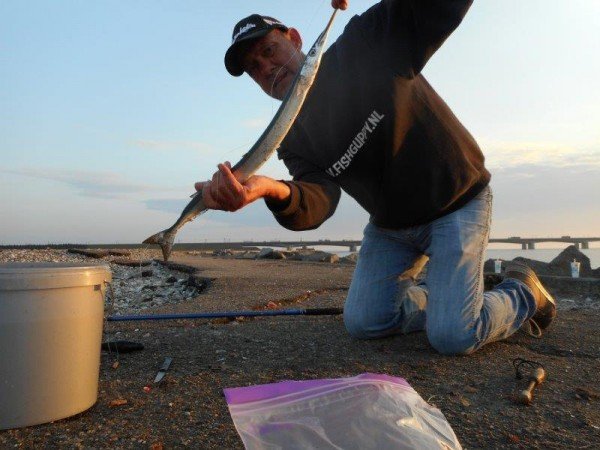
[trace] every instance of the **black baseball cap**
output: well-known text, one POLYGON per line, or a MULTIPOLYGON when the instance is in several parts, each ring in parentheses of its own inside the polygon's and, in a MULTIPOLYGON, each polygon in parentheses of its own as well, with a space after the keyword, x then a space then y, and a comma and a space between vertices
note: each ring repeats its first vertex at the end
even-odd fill
POLYGON ((243 69, 239 60, 239 51, 242 46, 241 44, 248 41, 259 38, 267 34, 274 29, 280 29, 284 31, 289 30, 286 26, 278 20, 267 16, 262 16, 258 14, 253 14, 238 22, 235 26, 232 35, 232 43, 225 55, 225 66, 229 73, 234 76, 239 76, 243 74, 243 69))

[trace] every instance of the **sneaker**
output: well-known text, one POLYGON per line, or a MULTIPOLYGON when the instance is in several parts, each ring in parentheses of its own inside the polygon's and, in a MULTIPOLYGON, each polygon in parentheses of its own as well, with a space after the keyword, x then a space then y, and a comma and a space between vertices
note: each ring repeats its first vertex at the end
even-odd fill
POLYGON ((504 277, 515 279, 525 284, 531 291, 534 297, 536 304, 536 312, 533 317, 529 320, 529 334, 535 337, 540 337, 543 330, 549 326, 556 316, 556 303, 554 299, 543 286, 534 271, 522 262, 513 261, 508 264, 504 277), (533 333, 533 328, 537 328, 537 334, 533 333))

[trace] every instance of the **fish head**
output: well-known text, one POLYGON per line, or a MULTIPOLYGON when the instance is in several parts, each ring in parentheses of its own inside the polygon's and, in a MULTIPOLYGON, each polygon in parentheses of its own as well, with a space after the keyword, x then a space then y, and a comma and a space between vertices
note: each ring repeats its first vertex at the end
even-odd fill
POLYGON ((305 60, 299 75, 302 78, 311 78, 315 76, 321 61, 322 56, 329 32, 337 11, 335 10, 323 32, 319 36, 306 55, 305 60))

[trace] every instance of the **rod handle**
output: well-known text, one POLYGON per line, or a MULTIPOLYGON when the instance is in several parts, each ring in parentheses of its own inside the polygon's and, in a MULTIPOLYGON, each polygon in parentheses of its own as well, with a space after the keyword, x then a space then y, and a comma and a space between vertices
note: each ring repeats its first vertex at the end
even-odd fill
POLYGON ((343 312, 343 308, 309 308, 311 309, 306 309, 304 314, 307 315, 335 315, 342 314, 343 312))

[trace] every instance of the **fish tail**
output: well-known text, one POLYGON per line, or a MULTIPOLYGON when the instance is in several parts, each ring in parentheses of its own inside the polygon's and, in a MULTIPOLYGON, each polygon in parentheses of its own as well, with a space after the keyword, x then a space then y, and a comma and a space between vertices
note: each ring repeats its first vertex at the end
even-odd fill
POLYGON ((149 237, 142 242, 145 244, 158 244, 161 248, 163 255, 164 261, 168 261, 173 248, 176 233, 171 232, 167 229, 153 235, 149 237))

